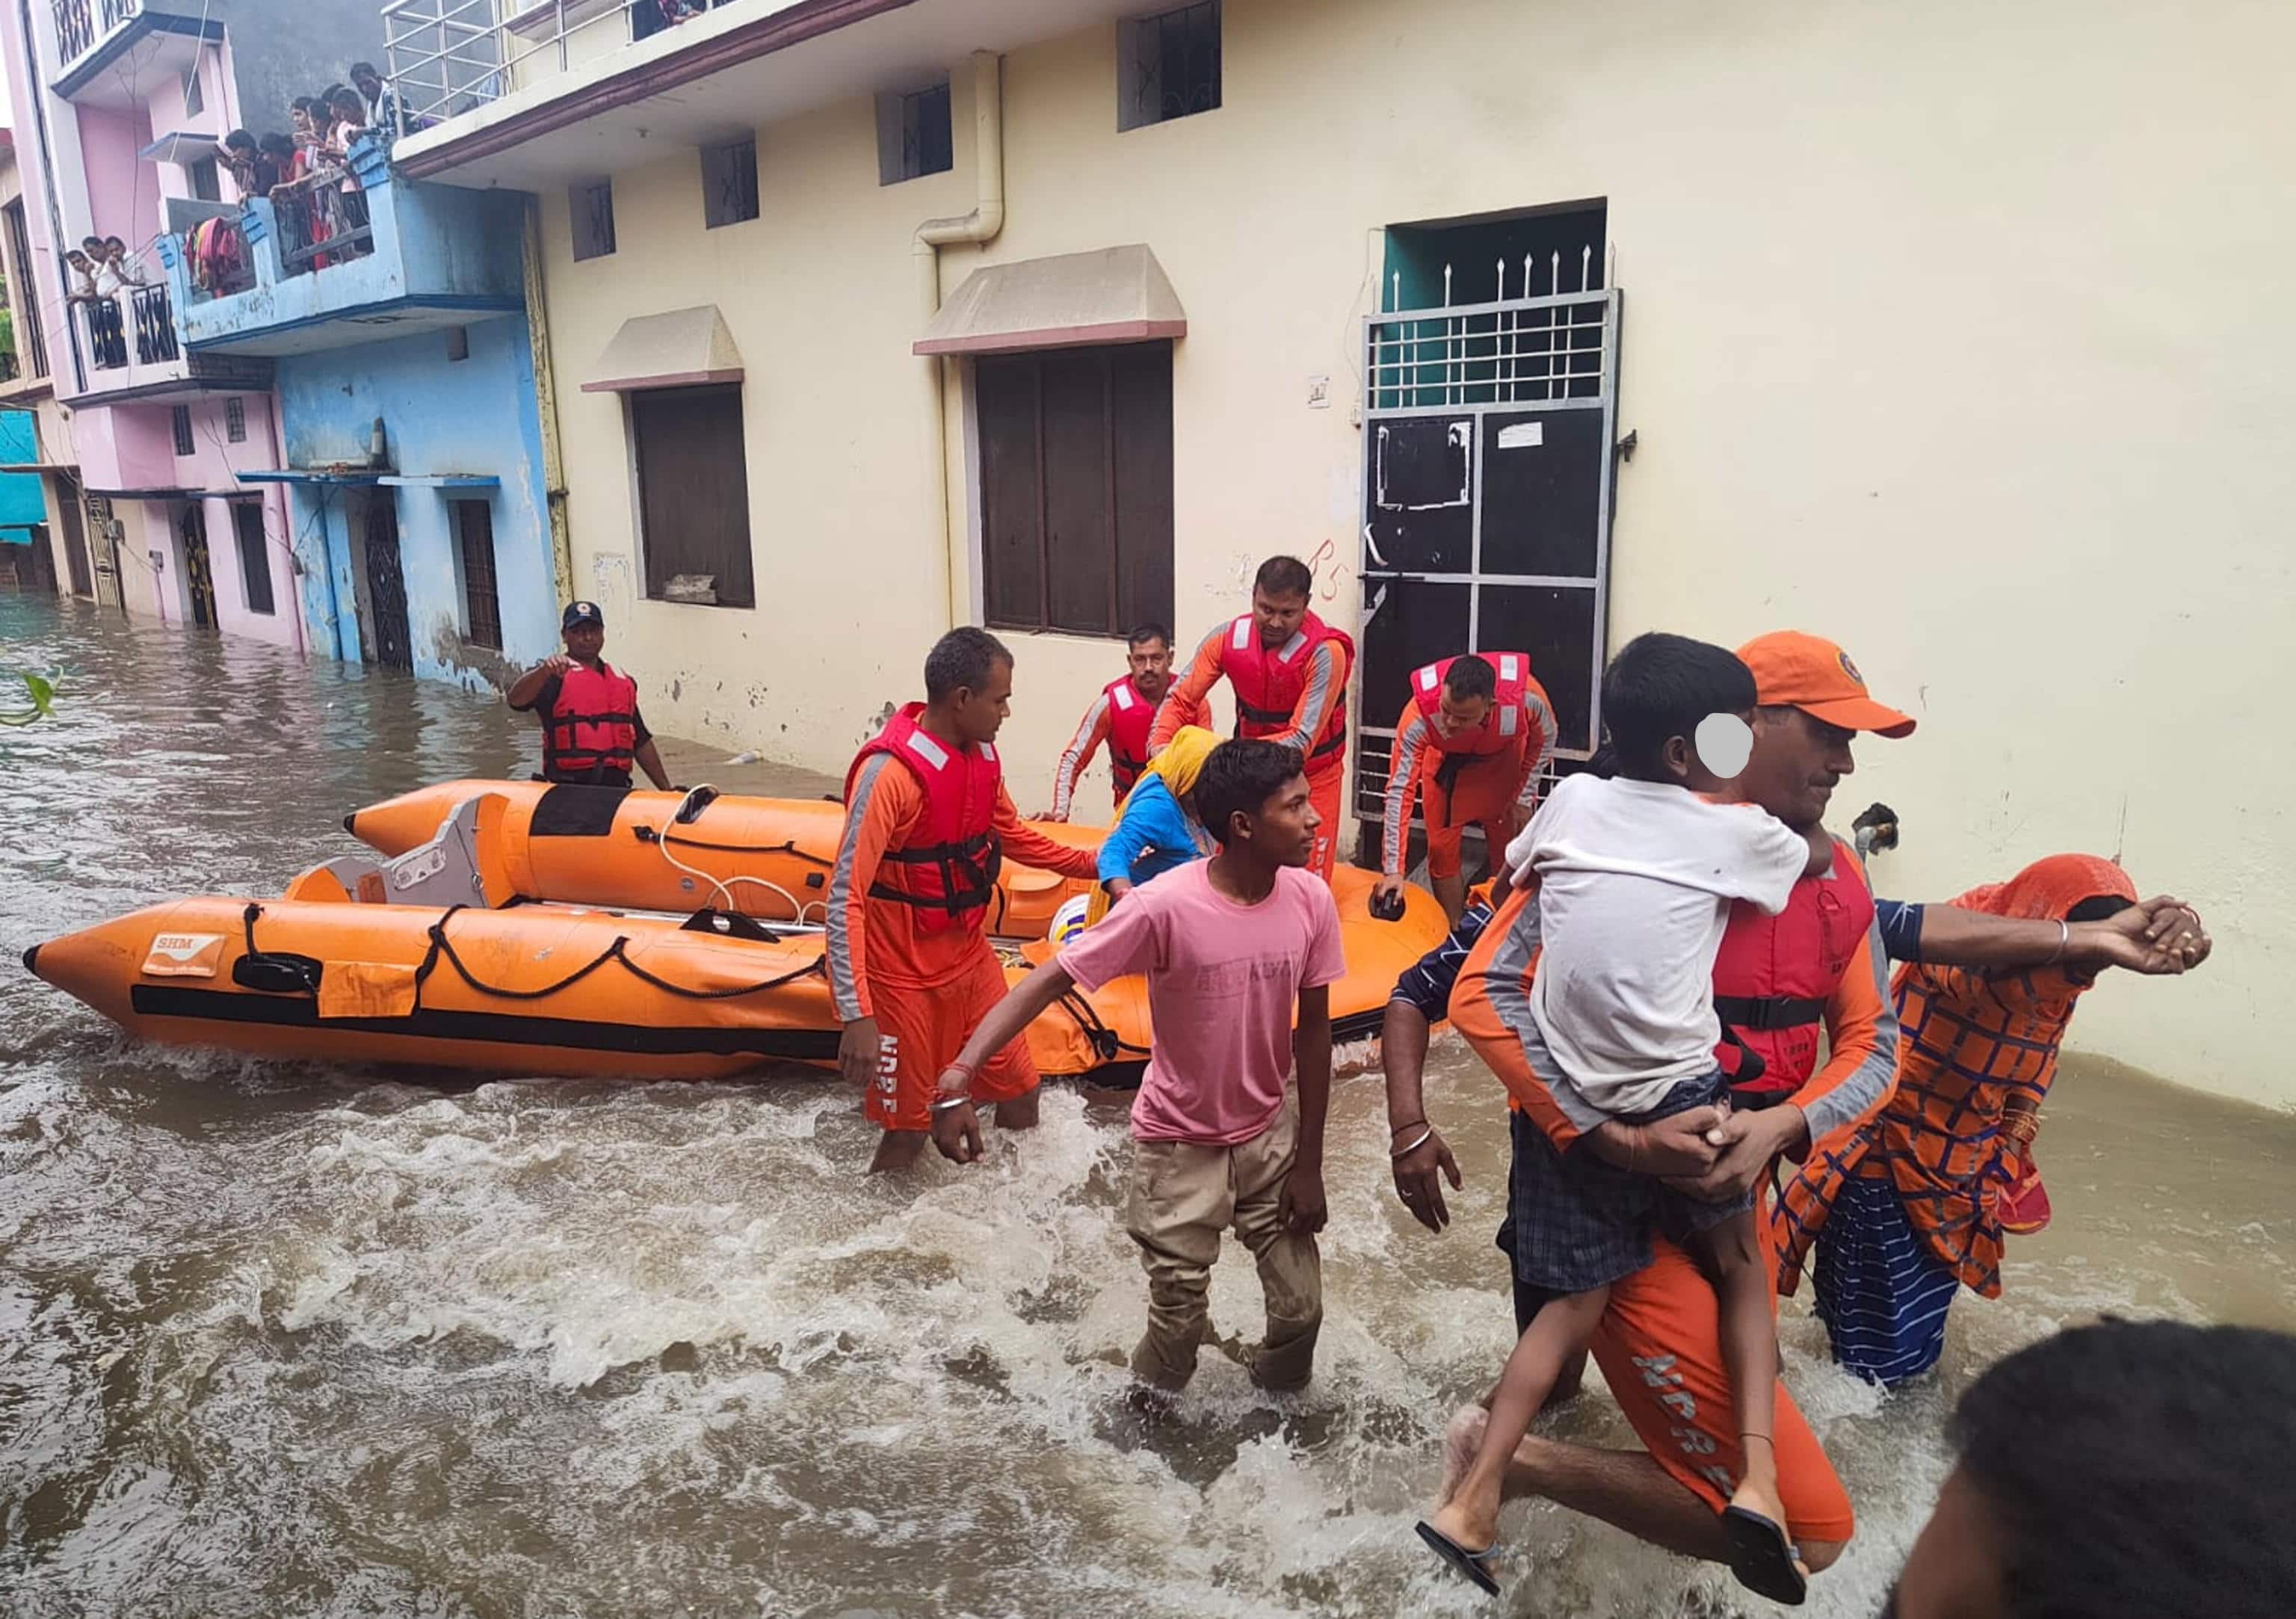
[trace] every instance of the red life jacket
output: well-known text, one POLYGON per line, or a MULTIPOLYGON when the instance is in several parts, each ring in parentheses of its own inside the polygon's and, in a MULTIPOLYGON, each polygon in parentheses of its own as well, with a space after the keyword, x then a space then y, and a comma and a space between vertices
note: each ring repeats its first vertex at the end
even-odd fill
POLYGON ((1108 703, 1108 745, 1115 789, 1119 798, 1132 788, 1148 762, 1150 733, 1160 704, 1145 698, 1128 675, 1104 686, 1103 694, 1108 703))
MULTIPOLYGON (((1237 736, 1246 738, 1277 737, 1290 727, 1293 714, 1307 686, 1312 653, 1327 640, 1340 644, 1351 665, 1356 651, 1350 637, 1328 626, 1309 611, 1289 643, 1273 651, 1263 646, 1253 615, 1247 613, 1232 621, 1221 663, 1236 697, 1237 736)), ((1341 687, 1335 694, 1325 723, 1307 749, 1307 766, 1311 771, 1337 765, 1346 747, 1347 711, 1344 670, 1341 687)))
POLYGON ((1734 902, 1718 956, 1714 977, 1715 1004, 1725 1033, 1716 1055, 1742 1105, 1765 1106, 1797 1092, 1815 1073, 1825 1007, 1874 920, 1875 904, 1856 860, 1837 839, 1833 869, 1824 876, 1802 878, 1794 887, 1784 912, 1772 917, 1747 901, 1734 902))
POLYGON ((964 926, 980 932, 1001 866, 1001 844, 992 829, 1001 780, 1001 765, 993 744, 981 744, 957 755, 917 724, 923 704, 906 703, 857 755, 846 777, 845 795, 849 802, 862 764, 873 754, 886 753, 906 764, 925 789, 928 801, 922 842, 886 851, 869 896, 915 908, 914 925, 920 933, 943 933, 964 926))
POLYGON ((561 678, 556 697, 544 727, 544 777, 552 782, 595 782, 617 774, 626 783, 633 766, 636 737, 637 694, 634 680, 602 662, 594 668, 574 662, 561 678))
POLYGON ((1409 682, 1414 702, 1429 725, 1428 739, 1440 752, 1474 756, 1496 754, 1513 746, 1521 734, 1526 708, 1546 708, 1546 692, 1531 678, 1529 654, 1505 651, 1475 653, 1492 665, 1496 673, 1496 688, 1490 711, 1479 728, 1447 739, 1439 730, 1440 702, 1444 680, 1457 658, 1447 658, 1414 670, 1409 682), (1530 703, 1527 694, 1536 690, 1538 702, 1530 703))

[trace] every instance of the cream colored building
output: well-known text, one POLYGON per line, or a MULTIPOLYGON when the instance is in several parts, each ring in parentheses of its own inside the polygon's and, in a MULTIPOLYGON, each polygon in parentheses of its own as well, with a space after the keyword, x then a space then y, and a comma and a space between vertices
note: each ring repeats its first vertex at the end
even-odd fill
MULTIPOLYGON (((1475 438, 1454 464, 1382 435, 1382 406, 1452 407, 1470 436, 1496 402, 1519 401, 1541 317, 1592 321, 1590 390, 1616 408, 1569 417, 1635 447, 1605 490, 1600 445, 1576 465, 1597 501, 1570 542, 1593 549, 1608 524, 1603 593, 1550 587, 1562 616, 1595 613, 1610 644, 1661 626, 1728 642, 1798 626, 1844 642, 1880 694, 1918 714, 1906 742, 1861 744, 1862 768, 1836 795, 1839 829, 1871 799, 1901 811, 1903 851, 1881 858, 1877 886, 1906 898, 1946 897, 2051 851, 2119 852, 2145 890, 2171 889, 2201 904, 2218 941, 2206 974, 2168 986, 2111 983, 2093 998, 2076 1041, 2185 1082, 2286 1105, 2296 1083, 2258 1011, 2296 954, 2280 657, 2296 631, 2288 514, 2296 509, 2296 125, 2287 117, 2296 12, 2284 4, 1949 0, 1930 6, 1227 0, 1154 31, 1103 0, 736 0, 636 42, 624 9, 564 7, 581 24, 569 39, 500 32, 441 58, 414 1, 398 9, 394 65, 406 100, 449 115, 398 158, 415 176, 538 194, 543 281, 577 586, 603 604, 655 725, 838 770, 890 705, 917 694, 922 651, 952 620, 978 621, 995 591, 1008 620, 1024 562, 983 561, 985 524, 997 545, 1045 547, 1054 588, 1090 597, 1099 576, 1077 572, 1067 519, 1013 516, 1013 378, 1079 374, 977 352, 999 342, 1075 341, 1082 329, 1169 345, 1169 598, 1184 643, 1244 604, 1244 580, 1279 550, 1315 560, 1320 612, 1355 629, 1383 513, 1407 524, 1462 492, 1476 524, 1516 518, 1496 484, 1509 447, 1475 438), (724 509, 747 517, 748 607, 662 599, 715 541, 674 531, 724 509), (1456 305, 1515 301, 1450 325, 1414 324, 1386 393, 1366 387, 1366 318, 1443 303, 1436 266, 1450 263, 1456 305), (1209 8, 1217 42, 1217 107, 1140 123, 1144 96, 1201 101, 1209 8), (935 282, 921 289, 921 222, 949 220, 935 282), (946 82, 950 162, 945 171, 881 183, 939 160, 934 86, 946 82), (1524 301, 1513 264, 1526 241, 1532 293, 1598 292, 1567 306, 1524 301), (929 329, 962 353, 922 359, 929 329)), ((1020 658, 1013 721, 1005 734, 1016 795, 1043 800, 1054 757, 1091 693, 1122 669, 1106 634, 1006 633, 1020 658)), ((1108 616, 1158 591, 1156 445, 1118 452, 1110 502, 1132 581, 1108 616)), ((1110 408, 1154 414, 1155 386, 1108 362, 1110 408)), ((1565 411, 1519 417, 1513 448, 1557 442, 1565 411)), ((1391 724, 1399 686, 1375 692, 1365 724, 1391 724)), ((1422 571, 1490 574, 1478 555, 1422 571)))

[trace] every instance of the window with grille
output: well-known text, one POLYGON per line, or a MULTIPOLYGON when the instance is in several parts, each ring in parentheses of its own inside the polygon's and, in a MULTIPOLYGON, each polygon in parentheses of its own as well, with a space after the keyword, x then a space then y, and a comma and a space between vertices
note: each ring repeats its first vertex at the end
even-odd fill
POLYGON ((760 216, 756 141, 748 139, 701 149, 707 229, 757 219, 760 216))
POLYGON ((1117 637, 1141 621, 1170 622, 1173 610, 1173 467, 1171 345, 1159 342, 981 357, 975 371, 986 619, 994 627, 1117 637))
POLYGON ((750 608, 755 603, 741 385, 639 390, 627 396, 639 487, 641 538, 646 592, 652 598, 750 608))
POLYGON ((233 443, 242 443, 247 440, 247 431, 244 399, 237 395, 226 398, 225 409, 227 440, 233 443))
POLYGON ((880 94, 878 101, 881 184, 889 185, 952 169, 953 162, 949 84, 946 80, 914 92, 880 94))
POLYGON ((275 607, 263 508, 259 501, 242 500, 232 503, 235 540, 246 606, 250 613, 274 615, 275 607))
POLYGON ((468 500, 453 503, 462 566, 465 611, 465 639, 473 645, 500 651, 503 645, 490 505, 483 501, 468 500))
POLYGON ((616 251, 615 230, 611 184, 608 181, 573 186, 570 193, 572 234, 573 258, 578 261, 611 255, 616 251))
POLYGON ((1221 104, 1221 19, 1218 0, 1204 0, 1201 3, 1119 23, 1119 128, 1128 130, 1218 109, 1221 104))
POLYGON ((172 420, 175 452, 177 456, 191 456, 196 452, 196 446, 189 407, 178 405, 172 408, 172 420))

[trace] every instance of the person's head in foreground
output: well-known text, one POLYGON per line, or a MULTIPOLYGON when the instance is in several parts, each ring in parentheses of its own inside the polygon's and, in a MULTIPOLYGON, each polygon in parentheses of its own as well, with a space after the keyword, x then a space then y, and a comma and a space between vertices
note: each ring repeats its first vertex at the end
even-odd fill
POLYGON ((1314 809, 1300 750, 1273 742, 1239 739, 1222 743, 1207 756, 1193 789, 1200 820, 1226 854, 1266 867, 1308 866, 1322 818, 1314 809))
POLYGON ((1013 656, 1002 642, 984 629, 968 626, 953 629, 936 642, 923 666, 928 709, 944 720, 963 744, 972 745, 993 743, 1010 711, 1013 668, 1013 656))
POLYGON ((1492 664, 1480 656, 1467 653, 1454 660, 1447 671, 1439 694, 1435 729, 1447 741, 1480 728, 1489 713, 1496 696, 1496 672, 1492 664))
POLYGON ((1964 1393, 1948 1430, 1959 1457, 1883 1610, 1883 1619, 2288 1619, 2296 1607, 2296 1337, 2255 1328, 2111 1320, 2061 1334, 1996 1363, 1964 1393))
POLYGON ((1637 781, 1681 786, 1698 793, 1715 793, 1743 768, 1744 757, 1708 760, 1700 756, 1701 726, 1712 715, 1734 718, 1749 738, 1757 691, 1754 678, 1739 657, 1723 648, 1673 634, 1652 632, 1636 637, 1612 660, 1603 679, 1603 716, 1610 749, 1620 775, 1637 781))
POLYGON ((1282 649, 1297 634, 1308 610, 1313 577, 1308 566, 1294 556, 1280 555, 1264 561, 1255 577, 1252 596, 1253 615, 1261 645, 1269 650, 1282 649))

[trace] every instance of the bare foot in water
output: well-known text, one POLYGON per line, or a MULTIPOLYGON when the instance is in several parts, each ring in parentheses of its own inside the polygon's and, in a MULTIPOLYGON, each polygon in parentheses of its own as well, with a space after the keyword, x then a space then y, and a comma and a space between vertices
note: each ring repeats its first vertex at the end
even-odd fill
POLYGON ((1438 1506, 1447 1506, 1474 1460, 1488 1423, 1488 1412, 1478 1404, 1462 1407, 1447 1422, 1443 1442, 1443 1464, 1438 1506))

